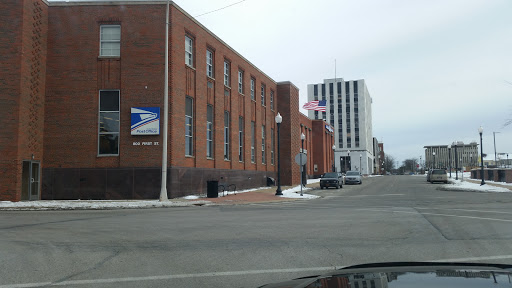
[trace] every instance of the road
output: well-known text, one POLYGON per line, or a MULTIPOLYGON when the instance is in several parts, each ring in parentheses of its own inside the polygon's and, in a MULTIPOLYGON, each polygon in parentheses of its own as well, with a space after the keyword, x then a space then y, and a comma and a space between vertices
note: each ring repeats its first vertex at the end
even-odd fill
POLYGON ((428 184, 422 176, 387 176, 365 179, 362 185, 345 186, 341 189, 318 190, 313 192, 324 197, 313 200, 263 204, 155 209, 87 211, 0 211, 0 287, 201 287, 255 287, 267 283, 321 273, 328 268, 370 262, 409 261, 462 261, 504 263, 512 263, 512 193, 453 192, 435 190, 440 184, 428 184))

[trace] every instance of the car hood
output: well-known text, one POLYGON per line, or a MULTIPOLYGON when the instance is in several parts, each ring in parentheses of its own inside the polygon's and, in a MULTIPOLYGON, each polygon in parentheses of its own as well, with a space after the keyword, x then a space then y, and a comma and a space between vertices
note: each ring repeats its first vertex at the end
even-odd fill
POLYGON ((376 263, 351 266, 336 270, 326 274, 299 278, 285 282, 264 285, 259 287, 271 288, 298 287, 354 288, 355 287, 386 287, 390 288, 397 287, 423 287, 427 288, 436 287, 462 287, 466 288, 477 287, 512 287, 510 280, 510 276, 512 276, 512 265, 477 263, 449 263, 427 262, 394 262, 390 263, 376 263), (372 282, 375 286, 371 285, 372 282))

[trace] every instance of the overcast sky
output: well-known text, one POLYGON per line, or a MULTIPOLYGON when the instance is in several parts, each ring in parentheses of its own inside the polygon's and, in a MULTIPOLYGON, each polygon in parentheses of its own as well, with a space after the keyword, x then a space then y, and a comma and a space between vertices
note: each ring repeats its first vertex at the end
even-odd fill
MULTIPOLYGON (((384 143, 384 150, 399 160, 424 156, 424 145, 449 144, 456 140, 466 142, 479 141, 477 129, 481 124, 484 128, 484 153, 494 154, 492 131, 496 131, 496 144, 498 152, 512 152, 512 125, 503 128, 503 124, 512 116, 512 0, 432 0, 426 1, 394 0, 247 0, 228 8, 198 17, 196 19, 276 81, 292 81, 300 90, 301 107, 307 100, 307 84, 320 83, 327 78, 334 78, 334 61, 337 61, 337 77, 347 80, 365 79, 373 101, 373 136, 384 143)), ((235 3, 240 0, 176 0, 177 4, 193 16, 199 15, 235 3)))

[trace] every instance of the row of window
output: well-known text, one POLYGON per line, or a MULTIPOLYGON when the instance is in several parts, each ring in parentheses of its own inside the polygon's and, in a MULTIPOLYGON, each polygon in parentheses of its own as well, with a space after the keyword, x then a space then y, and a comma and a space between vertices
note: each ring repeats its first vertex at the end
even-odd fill
MULTIPOLYGON (((193 52, 193 40, 190 36, 185 36, 185 64, 191 67, 194 67, 193 52)), ((207 49, 206 52, 206 75, 213 79, 215 75, 214 74, 214 51, 207 49)), ((231 63, 226 58, 223 64, 223 79, 225 87, 231 87, 230 83, 231 79, 231 63)), ((238 72, 238 92, 243 95, 245 91, 244 82, 244 71, 240 69, 238 72)), ((254 77, 250 77, 250 90, 251 100, 255 100, 255 91, 256 87, 255 83, 256 81, 254 77)), ((266 96, 265 94, 266 88, 265 84, 261 83, 261 105, 266 107, 266 96)), ((272 89, 270 92, 270 106, 271 110, 274 110, 274 92, 272 89)))
MULTIPOLYGON (((119 90, 102 90, 99 96, 99 118, 98 155, 119 155, 120 109, 120 95, 119 90)), ((185 155, 189 156, 193 156, 193 139, 194 135, 193 126, 193 99, 186 96, 185 103, 185 155)), ((213 158, 213 115, 214 113, 212 105, 207 105, 207 117, 206 126, 207 132, 206 136, 207 154, 207 158, 213 158)), ((229 111, 224 111, 224 159, 229 160, 230 155, 229 151, 230 139, 229 135, 230 119, 229 111)), ((243 157, 244 153, 244 118, 239 116, 239 131, 238 136, 239 147, 238 151, 240 162, 244 161, 243 157)), ((251 162, 256 163, 255 144, 255 122, 251 120, 251 162)), ((265 125, 262 125, 261 154, 263 164, 266 163, 265 143, 266 137, 266 132, 265 125)), ((271 127, 271 164, 274 165, 274 153, 275 149, 274 134, 274 129, 271 127)))
MULTIPOLYGON (((186 105, 185 112, 186 124, 185 131, 186 143, 185 156, 194 156, 193 145, 193 119, 194 115, 193 110, 193 99, 190 97, 186 97, 186 105)), ((206 157, 211 159, 214 157, 213 134, 214 113, 213 106, 208 104, 207 107, 207 117, 206 126, 207 132, 206 137, 207 153, 206 157)), ((223 148, 224 160, 230 160, 230 127, 231 121, 229 111, 224 111, 223 148)), ((244 117, 240 116, 238 120, 238 159, 240 162, 244 162, 244 117)), ((266 125, 261 125, 261 163, 266 165, 266 125)), ((255 122, 251 120, 251 162, 256 164, 256 151, 255 126, 255 122)), ((275 149, 274 136, 274 129, 271 127, 271 164, 274 165, 274 153, 275 149)))

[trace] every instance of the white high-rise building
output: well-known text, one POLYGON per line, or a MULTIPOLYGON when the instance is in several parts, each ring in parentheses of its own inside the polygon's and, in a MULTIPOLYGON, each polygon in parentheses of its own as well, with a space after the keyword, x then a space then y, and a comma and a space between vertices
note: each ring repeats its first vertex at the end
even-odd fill
POLYGON ((373 163, 374 164, 372 126, 372 111, 371 107, 372 101, 364 80, 345 81, 341 78, 334 79, 325 79, 323 84, 308 84, 308 102, 313 100, 326 101, 326 112, 308 110, 308 117, 312 119, 323 119, 332 125, 335 131, 335 154, 336 171, 342 171, 357 170, 364 174, 372 174, 374 170, 373 163))

